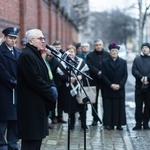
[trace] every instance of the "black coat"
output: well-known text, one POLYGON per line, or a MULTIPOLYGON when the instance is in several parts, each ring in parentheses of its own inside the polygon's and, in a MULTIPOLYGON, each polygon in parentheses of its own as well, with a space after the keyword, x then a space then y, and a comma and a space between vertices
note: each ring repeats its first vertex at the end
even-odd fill
POLYGON ((100 52, 99 52, 95 50, 91 52, 87 55, 86 60, 86 62, 89 68, 89 72, 91 77, 93 78, 93 82, 90 83, 93 84, 100 88, 102 88, 103 84, 103 80, 102 82, 101 78, 98 77, 98 72, 101 71, 102 71, 101 64, 101 62, 105 59, 109 57, 109 53, 108 52, 103 50, 100 52))
MULTIPOLYGON (((72 95, 71 94, 72 89, 71 84, 69 81, 70 75, 70 70, 68 70, 66 64, 63 62, 61 62, 57 69, 60 80, 61 78, 61 83, 59 97, 60 95, 62 110, 63 108, 64 112, 69 113, 75 113, 79 111, 83 111, 83 107, 82 107, 83 105, 77 103, 76 96, 77 92, 74 96, 72 95)), ((76 68, 84 73, 87 73, 89 69, 87 65, 88 64, 85 64, 84 60, 80 58, 76 57, 75 60, 77 63, 78 61, 78 65, 75 66, 76 68)), ((76 87, 77 83, 77 81, 74 81, 76 82, 72 84, 76 87)), ((75 71, 77 75, 80 74, 75 71)), ((71 74, 71 76, 76 76, 73 74, 71 74)), ((82 77, 84 78, 83 74, 82 77)), ((78 92, 78 87, 77 90, 78 92)))
POLYGON ((103 97, 112 98, 122 98, 120 97, 124 98, 125 96, 125 84, 127 80, 128 73, 127 72, 127 65, 126 61, 118 57, 116 61, 113 61, 113 59, 109 57, 109 58, 102 62, 103 73, 102 78, 103 79, 105 84, 104 83, 103 97), (117 84, 119 84, 121 88, 117 91, 114 91, 111 87, 111 85, 112 83, 117 84))
MULTIPOLYGON (((141 79, 143 76, 147 76, 148 77, 148 81, 150 82, 150 56, 146 56, 142 55, 137 57, 134 59, 134 60, 132 68, 132 73, 136 80, 135 79, 136 83, 136 85, 135 83, 136 88, 141 89, 142 85, 141 79)), ((148 87, 146 88, 150 89, 150 84, 148 84, 148 87)))
POLYGON ((0 121, 11 120, 16 120, 17 118, 16 109, 16 105, 13 104, 13 88, 15 88, 14 81, 17 80, 17 60, 21 52, 21 51, 14 47, 13 49, 14 49, 15 56, 13 55, 12 54, 6 45, 4 41, 0 46, 0 121))
POLYGON ((118 57, 115 62, 112 58, 109 57, 109 58, 102 62, 102 71, 103 69, 102 79, 104 80, 103 97, 103 106, 104 110, 103 121, 104 126, 116 126, 125 125, 126 123, 125 103, 125 84, 127 80, 127 65, 126 61, 118 57), (111 84, 118 84, 120 85, 120 89, 116 91, 115 91, 111 88, 111 84))
POLYGON ((54 85, 53 81, 49 79, 48 71, 46 66, 41 56, 40 51, 37 50, 37 48, 29 44, 28 43, 25 49, 21 54, 18 60, 18 74, 17 72, 18 80, 18 97, 17 101, 18 101, 17 107, 18 121, 18 126, 19 138, 27 140, 39 140, 44 138, 48 133, 48 122, 47 118, 49 111, 49 105, 54 102, 51 89, 51 86, 55 86, 54 85))

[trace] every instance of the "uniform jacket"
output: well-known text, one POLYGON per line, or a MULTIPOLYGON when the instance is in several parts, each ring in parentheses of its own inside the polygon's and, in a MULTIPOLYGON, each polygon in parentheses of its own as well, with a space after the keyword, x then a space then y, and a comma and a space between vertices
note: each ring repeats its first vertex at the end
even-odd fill
POLYGON ((109 58, 103 61, 102 64, 103 71, 102 80, 103 78, 105 85, 104 83, 103 97, 106 98, 104 97, 111 98, 125 98, 125 84, 127 80, 128 73, 127 72, 127 64, 125 60, 121 58, 118 57, 115 62, 110 56, 109 58), (121 88, 119 90, 115 91, 111 88, 111 84, 115 83, 113 84, 119 84, 121 88))
POLYGON ((4 41, 0 46, 0 121, 15 120, 17 119, 16 110, 16 106, 17 105, 13 104, 13 88, 15 88, 15 87, 14 83, 16 79, 17 81, 17 60, 21 52, 21 51, 14 47, 13 49, 14 51, 15 56, 13 55, 6 45, 4 41))
POLYGON ((18 126, 19 137, 22 139, 29 140, 36 140, 43 139, 48 133, 48 122, 47 117, 49 113, 49 105, 53 104, 54 101, 51 89, 51 86, 55 86, 53 82, 49 77, 47 68, 41 56, 41 52, 37 50, 37 48, 29 44, 28 43, 25 49, 21 54, 18 60, 18 70, 17 75, 18 79, 18 83, 17 87, 18 91, 17 104, 18 126))
POLYGON ((86 60, 86 62, 89 68, 90 75, 93 79, 93 83, 91 83, 97 86, 97 87, 102 88, 102 83, 103 85, 101 78, 98 78, 98 72, 101 71, 102 71, 101 64, 101 62, 109 56, 109 53, 108 52, 103 50, 100 52, 99 52, 95 50, 91 52, 87 55, 86 60))

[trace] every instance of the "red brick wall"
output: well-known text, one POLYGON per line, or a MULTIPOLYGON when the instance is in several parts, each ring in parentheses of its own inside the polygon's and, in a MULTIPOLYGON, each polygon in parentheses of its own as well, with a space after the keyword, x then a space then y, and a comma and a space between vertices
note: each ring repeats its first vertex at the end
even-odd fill
POLYGON ((60 12, 59 8, 54 5, 54 4, 49 1, 51 0, 0 0, 0 37, 2 37, 3 36, 2 31, 4 28, 12 26, 15 27, 20 28, 20 32, 19 34, 17 47, 18 46, 19 48, 20 44, 20 40, 25 37, 25 32, 30 29, 37 28, 41 29, 43 31, 44 35, 46 38, 46 43, 51 44, 56 40, 60 40, 62 42, 63 48, 66 48, 69 44, 76 43, 78 39, 75 35, 76 34, 77 36, 77 31, 75 30, 70 29, 73 28, 71 24, 69 22, 68 24, 68 19, 60 12), (56 12, 57 8, 58 8, 58 15, 56 15, 56 12), (71 33, 74 32, 76 33, 71 33))
MULTIPOLYGON (((11 27, 11 26, 19 28, 20 26, 20 6, 18 2, 18 0, 1 0, 0 3, 0 37, 2 37, 3 36, 2 31, 3 29, 7 27, 11 27)), ((18 41, 20 41, 19 38, 18 41)))
POLYGON ((35 28, 38 28, 38 1, 36 0, 32 0, 28 1, 30 0, 25 0, 25 5, 26 3, 25 8, 25 29, 27 30, 35 28))
POLYGON ((43 1, 42 6, 42 16, 41 27, 42 25, 41 29, 46 39, 46 43, 49 43, 49 37, 50 39, 49 30, 50 26, 49 25, 49 7, 46 2, 43 1))

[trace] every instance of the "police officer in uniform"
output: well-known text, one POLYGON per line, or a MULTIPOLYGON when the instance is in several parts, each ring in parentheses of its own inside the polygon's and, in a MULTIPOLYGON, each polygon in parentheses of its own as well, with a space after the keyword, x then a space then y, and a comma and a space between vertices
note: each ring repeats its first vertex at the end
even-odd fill
POLYGON ((17 72, 17 60, 21 51, 15 47, 18 35, 19 29, 13 27, 9 27, 5 29, 1 32, 4 34, 4 41, 0 46, 0 98, 0 146, 0 150, 18 150, 19 148, 18 143, 17 145, 18 140, 17 125, 16 103, 15 94, 16 90, 17 78, 16 76, 17 72), (6 141, 5 139, 6 136, 6 141))

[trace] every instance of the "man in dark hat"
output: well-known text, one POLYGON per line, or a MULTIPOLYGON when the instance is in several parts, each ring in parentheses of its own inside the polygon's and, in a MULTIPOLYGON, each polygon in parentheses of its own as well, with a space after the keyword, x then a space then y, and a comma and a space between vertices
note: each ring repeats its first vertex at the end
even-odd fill
POLYGON ((134 76, 136 81, 135 88, 135 118, 136 124, 134 128, 133 126, 133 130, 141 130, 143 125, 143 129, 150 129, 149 124, 148 126, 149 121, 150 105, 150 86, 149 81, 150 83, 150 44, 148 43, 143 43, 141 46, 141 55, 136 57, 133 62, 132 71, 133 76, 134 76))
POLYGON ((125 84, 127 80, 127 65, 126 60, 123 59, 118 57, 119 49, 120 48, 115 42, 111 44, 108 46, 110 53, 110 57, 103 61, 102 62, 102 78, 104 82, 103 91, 103 108, 104 112, 103 117, 103 124, 105 128, 106 129, 110 130, 114 129, 115 126, 117 126, 116 130, 123 130, 122 125, 126 125, 126 121, 125 104, 125 84))
POLYGON ((17 145, 18 140, 17 123, 16 104, 15 94, 16 90, 17 78, 17 60, 21 51, 16 48, 15 47, 18 35, 19 29, 12 27, 10 27, 5 29, 1 32, 4 34, 4 41, 0 46, 0 94, 1 99, 0 100, 0 150, 18 150, 18 143, 17 145), (5 137, 6 135, 6 139, 5 141, 5 137))

